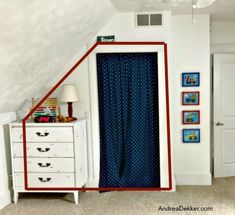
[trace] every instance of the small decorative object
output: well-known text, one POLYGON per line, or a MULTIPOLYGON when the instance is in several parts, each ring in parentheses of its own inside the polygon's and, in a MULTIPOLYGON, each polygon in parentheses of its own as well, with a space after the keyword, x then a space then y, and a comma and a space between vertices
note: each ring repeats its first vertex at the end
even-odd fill
POLYGON ((34 122, 39 123, 40 123, 55 122, 54 117, 50 116, 45 116, 47 115, 43 116, 38 116, 34 118, 34 122))
POLYGON ((66 84, 62 86, 62 92, 60 97, 60 101, 63 102, 67 102, 68 106, 68 117, 67 121, 73 121, 77 119, 78 118, 73 117, 73 108, 72 104, 73 102, 77 102, 79 101, 79 97, 77 93, 77 89, 75 84, 66 84))
POLYGON ((200 129, 183 129, 182 136, 183 134, 183 143, 200 143, 200 129))
MULTIPOLYGON (((40 122, 38 121, 45 122, 55 122, 56 120, 58 104, 57 103, 57 98, 48 98, 44 103, 37 108, 32 116, 32 117, 35 122, 40 122), (44 116, 46 117, 44 120, 42 120, 44 119, 39 117, 44 116), (47 121, 48 119, 50 121, 47 121), (45 119, 47 118, 47 120, 45 119)), ((32 107, 34 107, 40 100, 39 98, 32 98, 32 107)))
POLYGON ((66 117, 59 115, 61 116, 57 116, 56 122, 74 122, 72 121, 77 120, 77 118, 73 117, 66 117))
POLYGON ((193 73, 182 73, 182 87, 196 87, 200 86, 200 74, 199 72, 195 72, 193 73))
POLYGON ((182 105, 199 105, 200 101, 200 92, 182 92, 182 105))
POLYGON ((114 42, 115 40, 115 36, 114 35, 110 35, 108 36, 97 36, 97 42, 114 42))
POLYGON ((183 124, 200 124, 200 111, 184 111, 183 110, 182 115, 183 124))

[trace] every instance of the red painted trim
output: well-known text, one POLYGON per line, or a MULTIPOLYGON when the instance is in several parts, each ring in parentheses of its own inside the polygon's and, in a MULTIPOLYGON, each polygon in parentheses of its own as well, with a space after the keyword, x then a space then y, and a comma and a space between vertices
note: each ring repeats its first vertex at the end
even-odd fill
POLYGON ((62 77, 60 81, 58 81, 58 83, 46 94, 40 101, 26 116, 23 120, 27 120, 35 111, 53 92, 60 86, 75 69, 87 58, 92 51, 96 48, 98 44, 96 42, 82 57, 66 74, 62 77))
POLYGON ((185 125, 196 125, 200 124, 200 111, 198 110, 189 110, 185 111, 182 111, 182 124, 185 125), (191 123, 193 122, 189 123, 185 123, 184 120, 184 113, 188 113, 189 112, 197 112, 198 114, 198 119, 199 119, 197 123, 191 123))
POLYGON ((182 105, 185 106, 199 106, 200 104, 200 91, 185 91, 183 92, 182 93, 182 105), (187 93, 194 93, 198 94, 198 104, 184 104, 184 94, 186 94, 187 93))
POLYGON ((172 181, 171 148, 170 125, 169 91, 168 76, 168 55, 167 44, 163 42, 96 42, 82 57, 60 80, 40 101, 25 117, 22 121, 23 137, 23 143, 24 165, 24 170, 25 190, 34 191, 56 191, 54 190, 63 191, 93 191, 91 190, 98 191, 122 191, 126 190, 131 191, 168 191, 172 190, 172 181), (159 188, 36 188, 28 187, 27 162, 27 154, 26 131, 26 122, 29 118, 40 105, 56 90, 71 73, 75 71, 75 70, 92 52, 98 45, 160 45, 164 46, 164 51, 165 73, 165 81, 166 103, 166 108, 167 130, 167 134, 168 156, 168 167, 169 187, 159 188))
POLYGON ((24 178, 25 190, 28 190, 28 181, 27 172, 28 174, 27 167, 27 153, 26 138, 26 122, 24 119, 22 122, 22 128, 23 132, 22 130, 23 134, 22 132, 23 137, 22 135, 23 139, 23 154, 24 158, 23 163, 24 161, 24 178))
POLYGON ((166 102, 166 110, 167 128, 167 137, 168 155, 168 170, 169 186, 170 191, 172 188, 172 168, 171 151, 171 143, 170 120, 170 113, 169 96, 169 86, 168 69, 168 51, 167 44, 164 44, 164 52, 165 70, 165 84, 166 102))
POLYGON ((108 46, 117 45, 163 45, 164 47, 165 43, 166 42, 97 42, 98 45, 110 45, 108 46))
POLYGON ((168 187, 169 188, 111 188, 113 187, 107 188, 63 188, 57 187, 59 188, 28 188, 29 191, 169 191, 172 189, 168 187))

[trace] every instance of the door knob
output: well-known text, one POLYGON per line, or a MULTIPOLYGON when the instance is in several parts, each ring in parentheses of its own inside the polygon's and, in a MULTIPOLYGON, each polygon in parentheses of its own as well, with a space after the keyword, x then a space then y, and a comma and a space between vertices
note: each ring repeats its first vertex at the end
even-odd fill
POLYGON ((216 126, 223 126, 224 124, 225 123, 218 122, 217 121, 216 126))

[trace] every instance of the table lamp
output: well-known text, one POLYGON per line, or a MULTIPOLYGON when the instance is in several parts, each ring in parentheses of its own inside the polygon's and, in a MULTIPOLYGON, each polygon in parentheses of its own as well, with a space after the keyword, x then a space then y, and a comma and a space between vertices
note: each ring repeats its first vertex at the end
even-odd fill
POLYGON ((60 101, 63 102, 67 102, 68 106, 68 114, 69 118, 74 118, 73 115, 73 110, 72 103, 74 102, 78 102, 80 100, 78 95, 76 85, 74 84, 64 84, 62 87, 62 92, 60 97, 60 101))

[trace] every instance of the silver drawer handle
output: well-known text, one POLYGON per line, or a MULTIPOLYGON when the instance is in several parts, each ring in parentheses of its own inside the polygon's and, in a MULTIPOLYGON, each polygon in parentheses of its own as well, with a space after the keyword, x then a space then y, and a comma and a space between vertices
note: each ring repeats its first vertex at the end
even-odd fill
POLYGON ((43 132, 45 133, 37 132, 35 133, 40 137, 45 137, 49 135, 49 132, 43 132))
POLYGON ((45 167, 49 167, 51 164, 52 163, 41 164, 43 163, 38 163, 39 166, 45 168, 45 167))
POLYGON ((42 148, 38 148, 36 149, 40 152, 46 152, 50 151, 50 148, 46 148, 43 150, 42 148))
POLYGON ((45 179, 41 177, 37 178, 40 179, 38 180, 44 183, 51 181, 51 178, 47 178, 45 179))

